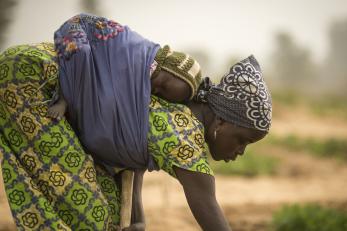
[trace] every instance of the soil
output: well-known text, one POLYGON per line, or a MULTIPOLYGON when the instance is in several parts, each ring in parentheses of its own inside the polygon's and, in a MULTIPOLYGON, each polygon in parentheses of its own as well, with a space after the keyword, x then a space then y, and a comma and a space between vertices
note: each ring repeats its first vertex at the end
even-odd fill
MULTIPOLYGON (((276 177, 265 176, 250 178, 230 176, 216 176, 217 198, 223 209, 227 218, 234 230, 245 231, 256 231, 269 230, 269 223, 271 223, 272 214, 284 205, 295 203, 304 203, 315 202, 327 206, 347 210, 347 164, 342 164, 336 160, 318 159, 314 157, 300 153, 283 153, 283 150, 276 148, 269 150, 269 154, 282 159, 280 169, 277 173, 276 177)), ((200 230, 193 217, 186 203, 182 189, 177 181, 169 177, 164 173, 158 174, 147 174, 144 186, 144 203, 147 218, 148 230, 166 230, 200 230)))

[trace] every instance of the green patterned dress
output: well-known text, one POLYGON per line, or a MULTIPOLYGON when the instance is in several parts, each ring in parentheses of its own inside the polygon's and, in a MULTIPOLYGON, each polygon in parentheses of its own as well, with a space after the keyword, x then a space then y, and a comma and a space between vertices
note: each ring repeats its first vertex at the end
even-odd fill
POLYGON ((176 177, 173 170, 173 166, 196 172, 200 172, 212 175, 214 175, 207 161, 207 149, 204 137, 204 130, 202 125, 187 106, 179 104, 170 103, 158 97, 152 95, 149 109, 150 111, 149 115, 150 129, 148 135, 148 150, 153 156, 160 169, 165 171, 174 177, 176 177))
MULTIPOLYGON (((102 166, 95 164, 91 156, 85 153, 77 137, 65 119, 58 121, 46 117, 47 103, 51 98, 57 84, 58 66, 56 60, 56 54, 51 43, 41 43, 34 45, 25 45, 12 47, 0 54, 0 156, 1 168, 6 192, 12 213, 18 230, 114 230, 119 221, 120 203, 120 192, 114 176, 110 175, 102 166)), ((159 168, 174 176, 173 166, 195 171, 212 174, 207 162, 205 145, 202 126, 185 105, 171 104, 153 95, 150 108, 150 128, 148 136, 149 150, 154 157, 159 168)))

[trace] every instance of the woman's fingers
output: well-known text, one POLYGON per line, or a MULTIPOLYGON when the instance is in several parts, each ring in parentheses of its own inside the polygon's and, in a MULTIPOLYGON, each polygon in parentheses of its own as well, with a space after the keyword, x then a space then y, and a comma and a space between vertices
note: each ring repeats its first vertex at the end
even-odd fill
POLYGON ((122 231, 145 231, 145 224, 143 223, 137 223, 133 224, 128 227, 122 229, 122 231))

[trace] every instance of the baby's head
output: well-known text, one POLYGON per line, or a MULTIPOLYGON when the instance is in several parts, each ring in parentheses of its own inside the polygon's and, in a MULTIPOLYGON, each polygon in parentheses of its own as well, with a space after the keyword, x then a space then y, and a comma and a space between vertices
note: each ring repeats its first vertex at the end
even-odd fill
POLYGON ((153 72, 152 77, 155 86, 166 86, 167 89, 163 89, 165 94, 173 95, 173 99, 181 98, 173 101, 183 101, 188 99, 192 99, 196 93, 201 81, 201 69, 199 63, 187 54, 180 52, 172 51, 168 45, 167 45, 159 49, 156 55, 155 60, 157 64, 156 70, 153 72), (163 82, 160 81, 165 81, 165 85, 163 82))

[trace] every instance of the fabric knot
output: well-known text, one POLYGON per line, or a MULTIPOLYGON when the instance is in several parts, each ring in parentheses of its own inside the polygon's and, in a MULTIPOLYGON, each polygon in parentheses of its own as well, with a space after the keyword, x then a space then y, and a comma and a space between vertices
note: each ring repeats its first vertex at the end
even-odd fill
POLYGON ((209 102, 207 100, 208 95, 210 92, 212 87, 214 87, 214 86, 209 77, 205 77, 200 84, 198 88, 198 90, 196 96, 194 98, 195 101, 205 103, 209 102))

